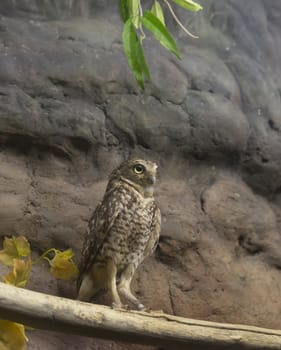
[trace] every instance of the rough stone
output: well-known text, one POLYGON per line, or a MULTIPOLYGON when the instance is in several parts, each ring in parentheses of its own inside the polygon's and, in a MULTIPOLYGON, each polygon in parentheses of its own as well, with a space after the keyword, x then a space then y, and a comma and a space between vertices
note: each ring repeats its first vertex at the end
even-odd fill
MULTIPOLYGON (((136 156, 156 160, 159 165, 159 176, 156 194, 163 216, 162 236, 155 255, 144 262, 134 279, 133 288, 144 303, 154 309, 192 318, 257 325, 264 327, 280 328, 281 255, 279 251, 281 226, 281 132, 281 69, 281 3, 273 0, 200 0, 205 9, 199 14, 187 14, 182 10, 177 12, 184 25, 200 37, 196 40, 186 37, 167 16, 167 23, 179 43, 183 59, 179 62, 149 37, 145 44, 145 50, 153 79, 143 92, 139 89, 127 65, 123 52, 121 39, 122 25, 117 12, 117 2, 112 0, 54 1, 1 0, 0 6, 0 236, 25 234, 31 242, 34 258, 50 247, 73 249, 78 262, 89 216, 102 196, 108 173, 125 158, 136 156)), ((144 347, 40 331, 29 331, 29 349, 134 349, 144 349, 144 347)), ((52 279, 45 265, 35 265, 28 288, 75 299, 75 282, 64 282, 52 279)), ((0 276, 8 270, 0 265, 0 276)), ((94 301, 106 302, 106 297, 94 301)))

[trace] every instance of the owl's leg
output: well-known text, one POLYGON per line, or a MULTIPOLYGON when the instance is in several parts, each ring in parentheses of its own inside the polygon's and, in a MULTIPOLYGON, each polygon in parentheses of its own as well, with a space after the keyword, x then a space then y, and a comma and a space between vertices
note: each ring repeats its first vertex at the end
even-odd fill
POLYGON ((88 302, 98 290, 98 288, 95 288, 93 280, 91 275, 87 274, 83 279, 79 290, 77 300, 88 302))
POLYGON ((114 308, 122 308, 122 304, 117 290, 116 279, 117 272, 117 268, 115 264, 111 259, 107 264, 107 287, 111 294, 114 308))
POLYGON ((141 311, 144 307, 144 305, 132 294, 130 286, 135 270, 135 268, 133 264, 129 264, 126 268, 122 273, 120 279, 119 286, 118 284, 118 289, 121 295, 136 306, 141 311))

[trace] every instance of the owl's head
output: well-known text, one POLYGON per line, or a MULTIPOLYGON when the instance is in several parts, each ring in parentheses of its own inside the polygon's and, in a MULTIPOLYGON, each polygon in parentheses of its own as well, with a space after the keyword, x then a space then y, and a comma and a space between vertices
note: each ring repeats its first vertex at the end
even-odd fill
POLYGON ((145 197, 153 196, 153 191, 156 180, 157 167, 156 163, 147 160, 139 159, 132 159, 122 162, 119 167, 114 170, 111 174, 109 180, 122 180, 133 186, 137 190, 145 195, 145 197))

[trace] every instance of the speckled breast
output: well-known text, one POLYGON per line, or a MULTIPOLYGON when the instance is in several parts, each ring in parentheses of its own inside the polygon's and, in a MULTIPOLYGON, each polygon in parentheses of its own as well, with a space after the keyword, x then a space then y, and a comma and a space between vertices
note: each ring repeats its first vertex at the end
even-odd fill
POLYGON ((151 233, 151 228, 155 207, 154 198, 144 198, 138 193, 133 192, 127 193, 124 190, 124 196, 123 207, 116 219, 109 233, 99 254, 99 258, 108 259, 113 259, 119 270, 121 270, 127 265, 133 263, 136 267, 143 259, 144 251, 151 233))

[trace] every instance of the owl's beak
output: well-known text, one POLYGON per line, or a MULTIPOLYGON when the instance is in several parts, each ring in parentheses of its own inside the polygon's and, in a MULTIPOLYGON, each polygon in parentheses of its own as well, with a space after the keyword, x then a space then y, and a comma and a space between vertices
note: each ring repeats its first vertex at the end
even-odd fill
POLYGON ((153 186, 156 182, 156 177, 157 176, 154 175, 150 176, 149 180, 150 178, 151 182, 151 183, 153 186))

